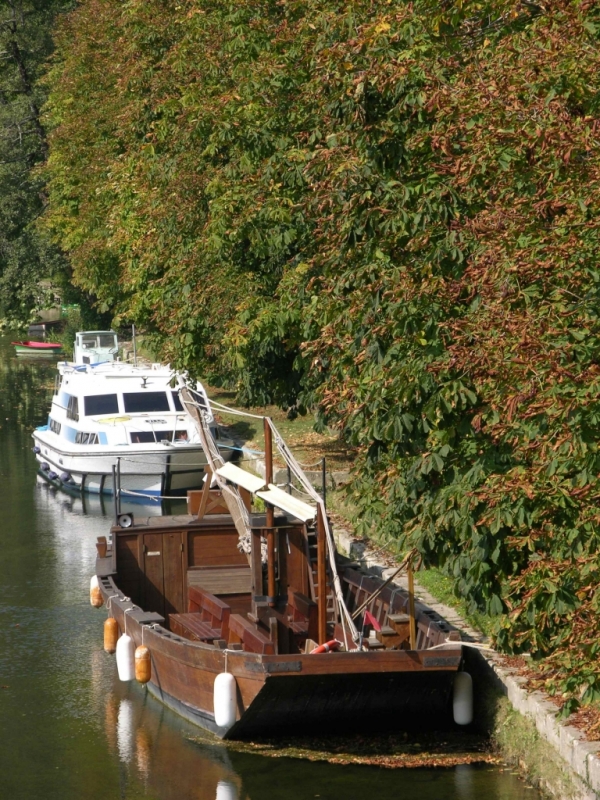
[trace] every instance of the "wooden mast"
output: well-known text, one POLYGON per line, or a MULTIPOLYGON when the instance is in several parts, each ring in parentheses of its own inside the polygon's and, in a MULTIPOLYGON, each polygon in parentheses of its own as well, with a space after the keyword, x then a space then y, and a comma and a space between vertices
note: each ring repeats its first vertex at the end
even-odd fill
POLYGON ((326 554, 325 525, 322 516, 322 509, 321 504, 317 504, 317 571, 318 593, 317 597, 318 607, 318 632, 319 644, 325 643, 327 639, 327 591, 326 568, 326 554))
MULTIPOLYGON (((266 508, 267 548, 267 581, 268 603, 270 607, 275 607, 276 603, 275 557, 274 507, 267 503, 266 508)), ((272 433, 268 417, 264 417, 264 424, 265 454, 265 480, 268 485, 273 483, 273 466, 272 433)))

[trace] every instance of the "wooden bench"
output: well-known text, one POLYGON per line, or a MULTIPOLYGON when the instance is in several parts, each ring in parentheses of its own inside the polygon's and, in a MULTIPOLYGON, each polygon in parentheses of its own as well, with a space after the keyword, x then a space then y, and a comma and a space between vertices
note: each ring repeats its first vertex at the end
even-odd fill
POLYGON ((170 629, 175 633, 189 639, 197 641, 213 641, 217 639, 227 639, 229 631, 229 623, 231 611, 230 607, 217 597, 197 587, 188 587, 188 614, 169 614, 170 629))
POLYGON ((310 638, 316 640, 318 637, 318 607, 316 603, 305 595, 290 588, 288 592, 287 615, 288 613, 289 626, 295 638, 310 638))
POLYGON ((242 644, 245 651, 267 655, 275 654, 275 648, 273 642, 265 635, 259 631, 256 625, 249 620, 237 614, 232 614, 229 619, 229 643, 234 644, 242 644))
POLYGON ((210 623, 203 621, 199 613, 189 613, 185 614, 169 614, 169 620, 170 630, 174 633, 185 638, 195 641, 212 642, 222 638, 220 629, 211 627, 210 623))
POLYGON ((196 612, 201 614, 202 620, 209 623, 213 628, 217 628, 221 631, 222 637, 226 639, 228 635, 229 622, 231 611, 230 606, 220 599, 205 590, 190 585, 188 588, 188 612, 192 613, 196 612))

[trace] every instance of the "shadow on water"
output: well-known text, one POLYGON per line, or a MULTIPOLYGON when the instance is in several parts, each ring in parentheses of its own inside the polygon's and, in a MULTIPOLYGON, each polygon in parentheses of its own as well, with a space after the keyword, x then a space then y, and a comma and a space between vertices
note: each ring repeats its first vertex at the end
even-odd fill
POLYGON ((102 626, 107 612, 91 608, 88 601, 89 580, 94 568, 95 538, 108 532, 112 511, 111 505, 69 497, 50 489, 37 479, 30 435, 33 427, 45 423, 55 369, 52 363, 17 362, 7 337, 0 337, 0 635, 0 800, 138 800, 189 800, 249 800, 322 798, 352 800, 375 794, 381 800, 418 796, 419 800, 472 800, 486 796, 490 800, 532 800, 539 796, 509 772, 494 768, 460 767, 452 769, 387 770, 369 767, 339 766, 236 752, 206 736, 156 702, 138 684, 121 684, 117 679, 114 659, 102 650, 102 626))

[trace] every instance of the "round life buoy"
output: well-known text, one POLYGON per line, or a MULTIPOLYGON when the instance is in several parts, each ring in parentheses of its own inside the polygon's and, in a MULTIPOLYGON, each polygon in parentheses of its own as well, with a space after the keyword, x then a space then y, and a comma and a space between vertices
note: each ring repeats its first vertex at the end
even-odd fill
POLYGON ((334 639, 319 646, 310 651, 310 654, 317 654, 330 652, 336 650, 340 646, 340 642, 334 639))

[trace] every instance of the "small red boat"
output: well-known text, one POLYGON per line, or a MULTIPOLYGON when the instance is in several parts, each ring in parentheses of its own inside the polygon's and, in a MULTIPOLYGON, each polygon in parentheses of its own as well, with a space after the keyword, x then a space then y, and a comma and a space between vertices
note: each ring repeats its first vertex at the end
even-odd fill
POLYGON ((62 344, 56 343, 33 341, 17 341, 10 343, 15 347, 16 355, 59 355, 62 349, 62 344))

